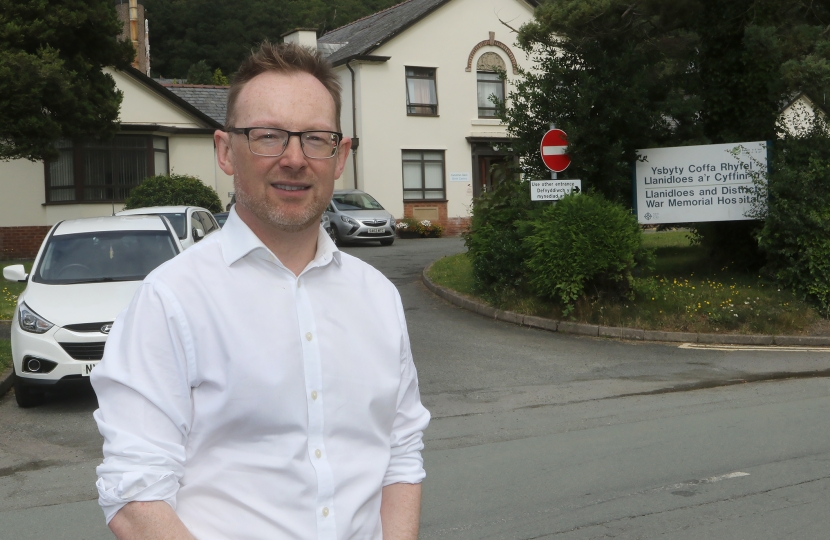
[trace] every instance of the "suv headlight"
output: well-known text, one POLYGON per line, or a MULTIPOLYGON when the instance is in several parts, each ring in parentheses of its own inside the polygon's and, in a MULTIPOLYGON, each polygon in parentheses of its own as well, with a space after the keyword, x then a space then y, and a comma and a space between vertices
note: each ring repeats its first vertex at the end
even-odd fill
POLYGON ((41 317, 29 308, 24 302, 19 305, 18 319, 20 327, 25 331, 38 334, 42 334, 51 329, 55 325, 41 317))
POLYGON ((355 227, 359 227, 360 225, 356 220, 350 217, 343 215, 341 215, 341 220, 346 223, 355 227))

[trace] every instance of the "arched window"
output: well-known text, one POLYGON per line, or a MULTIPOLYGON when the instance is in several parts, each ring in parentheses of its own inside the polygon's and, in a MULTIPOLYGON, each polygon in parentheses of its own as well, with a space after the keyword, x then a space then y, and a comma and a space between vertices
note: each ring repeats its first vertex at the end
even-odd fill
POLYGON ((501 56, 493 52, 487 52, 480 57, 477 63, 477 83, 478 105, 478 118, 494 118, 496 115, 496 106, 490 97, 495 96, 499 102, 504 101, 504 82, 501 78, 500 74, 506 72, 506 66, 501 56))

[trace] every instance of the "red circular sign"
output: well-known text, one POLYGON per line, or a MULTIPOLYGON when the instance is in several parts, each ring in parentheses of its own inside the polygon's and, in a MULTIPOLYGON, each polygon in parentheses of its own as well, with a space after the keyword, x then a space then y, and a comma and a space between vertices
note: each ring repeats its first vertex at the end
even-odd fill
POLYGON ((551 129, 543 136, 540 147, 540 151, 543 162, 551 171, 558 173, 564 171, 570 165, 571 160, 567 153, 567 136, 564 131, 557 129, 551 129))

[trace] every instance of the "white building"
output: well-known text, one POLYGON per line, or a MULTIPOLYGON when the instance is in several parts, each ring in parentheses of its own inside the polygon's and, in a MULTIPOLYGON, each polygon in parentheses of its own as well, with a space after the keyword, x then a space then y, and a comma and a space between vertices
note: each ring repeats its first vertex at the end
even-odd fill
POLYGON ((519 67, 530 68, 531 63, 515 44, 516 34, 502 22, 516 29, 532 19, 534 2, 519 0, 410 0, 325 34, 317 40, 313 31, 297 30, 283 37, 288 41, 319 48, 328 57, 340 75, 343 90, 342 131, 356 141, 357 146, 336 188, 356 188, 369 192, 394 215, 436 220, 446 226, 450 234, 461 232, 468 224, 472 200, 491 183, 491 165, 507 159, 507 130, 496 117, 489 95, 507 96, 519 67), (499 70, 507 74, 506 85, 498 77, 499 70))
POLYGON ((32 257, 51 226, 62 220, 84 217, 105 216, 122 209, 124 200, 130 189, 151 175, 173 173, 196 176, 208 185, 214 187, 225 203, 229 200, 228 193, 233 191, 232 178, 224 174, 216 163, 213 136, 220 123, 133 67, 123 71, 105 70, 114 77, 117 88, 124 93, 120 113, 120 131, 112 141, 64 140, 56 142, 60 151, 60 158, 52 163, 34 162, 23 159, 0 163, 0 258, 32 257))

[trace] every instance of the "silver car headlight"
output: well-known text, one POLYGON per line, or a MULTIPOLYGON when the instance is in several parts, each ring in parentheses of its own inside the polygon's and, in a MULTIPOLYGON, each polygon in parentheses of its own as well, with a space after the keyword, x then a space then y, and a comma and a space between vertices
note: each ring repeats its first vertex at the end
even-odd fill
POLYGON ((360 225, 356 220, 350 217, 343 215, 341 215, 341 220, 346 223, 350 225, 355 227, 359 227, 360 225))
POLYGON ((29 308, 25 303, 21 303, 19 307, 18 316, 19 326, 25 331, 38 334, 42 334, 51 329, 55 325, 41 317, 29 308))

